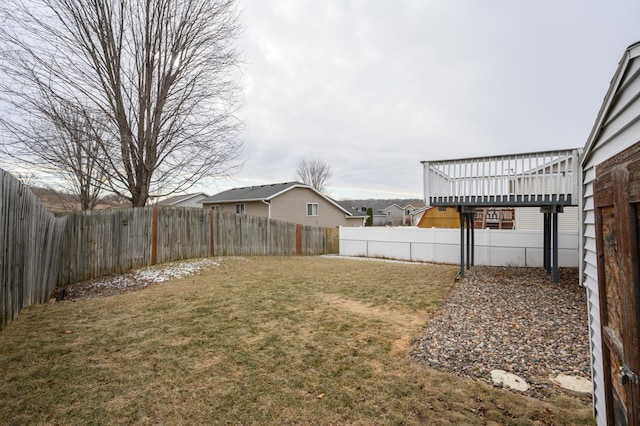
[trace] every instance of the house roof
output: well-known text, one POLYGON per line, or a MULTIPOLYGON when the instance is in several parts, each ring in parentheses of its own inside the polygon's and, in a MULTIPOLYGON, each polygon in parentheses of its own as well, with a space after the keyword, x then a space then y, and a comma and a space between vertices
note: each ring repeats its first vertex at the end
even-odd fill
POLYGON ((422 213, 431 208, 433 207, 431 206, 422 206, 424 207, 415 208, 417 209, 410 213, 410 216, 414 216, 422 213))
POLYGON ((322 194, 310 186, 299 182, 286 182, 278 183, 234 188, 224 191, 202 200, 203 204, 251 202, 256 201, 269 201, 290 190, 296 188, 304 188, 314 192, 319 196, 330 202, 349 216, 356 216, 347 209, 334 200, 322 194))
MULTIPOLYGON (((588 139, 581 157, 581 162, 584 166, 591 154, 595 144, 599 137, 604 127, 606 118, 614 102, 618 91, 625 83, 624 78, 630 63, 635 58, 640 56, 640 40, 630 45, 625 51, 619 63, 611 82, 588 139)), ((633 71, 638 72, 638 70, 633 71)))
POLYGON ((397 204, 395 203, 392 204, 384 208, 379 210, 381 212, 387 211, 395 207, 395 208, 399 210, 403 210, 404 209, 397 204))
MULTIPOLYGON (((415 206, 412 204, 407 204, 403 206, 398 205, 397 203, 394 203, 389 206, 383 209, 379 210, 379 211, 383 212, 391 209, 395 207, 396 209, 401 210, 414 209, 421 208, 419 207, 424 207, 424 205, 420 206, 420 205, 415 206)), ((420 204, 418 203, 413 203, 416 204, 420 204)))
POLYGON ((161 205, 174 205, 191 199, 200 196, 204 197, 208 197, 208 194, 201 192, 199 193, 195 193, 179 195, 173 196, 160 201, 156 204, 161 205))

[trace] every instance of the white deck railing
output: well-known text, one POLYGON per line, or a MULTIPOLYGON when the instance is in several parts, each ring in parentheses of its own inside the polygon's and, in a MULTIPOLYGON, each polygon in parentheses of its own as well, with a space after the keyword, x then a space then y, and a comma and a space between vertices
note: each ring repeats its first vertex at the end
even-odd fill
POLYGON ((424 192, 425 202, 430 205, 448 205, 459 204, 482 205, 536 205, 553 204, 574 205, 578 202, 579 154, 578 149, 521 154, 437 161, 423 161, 424 171, 424 192))

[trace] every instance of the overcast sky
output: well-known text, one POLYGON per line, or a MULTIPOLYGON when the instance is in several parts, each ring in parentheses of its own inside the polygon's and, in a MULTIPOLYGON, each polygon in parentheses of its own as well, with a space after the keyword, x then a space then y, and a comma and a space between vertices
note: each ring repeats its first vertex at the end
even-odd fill
POLYGON ((244 56, 245 105, 240 115, 245 123, 245 166, 231 181, 217 181, 203 190, 213 193, 233 187, 295 180, 295 164, 303 157, 319 157, 333 170, 327 189, 334 198, 422 198, 422 161, 584 147, 611 79, 626 47, 640 38, 640 2, 636 0, 539 0, 535 1, 493 0, 359 0, 242 0, 244 33, 238 42, 244 56))

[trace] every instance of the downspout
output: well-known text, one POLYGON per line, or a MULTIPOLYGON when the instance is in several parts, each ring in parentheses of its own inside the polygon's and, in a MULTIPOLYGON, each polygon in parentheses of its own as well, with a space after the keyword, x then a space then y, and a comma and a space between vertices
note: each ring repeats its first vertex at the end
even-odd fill
POLYGON ((428 207, 430 206, 431 189, 431 185, 430 166, 428 161, 421 161, 423 168, 423 194, 425 206, 428 207))
POLYGON ((261 200, 262 203, 267 205, 268 207, 268 213, 267 218, 270 219, 271 217, 271 211, 270 206, 271 206, 269 201, 265 200, 261 200))

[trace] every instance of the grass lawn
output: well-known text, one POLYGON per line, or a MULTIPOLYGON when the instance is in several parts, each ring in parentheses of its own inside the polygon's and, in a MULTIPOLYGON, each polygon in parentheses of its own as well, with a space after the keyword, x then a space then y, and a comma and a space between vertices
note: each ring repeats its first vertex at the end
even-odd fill
POLYGON ((457 272, 457 266, 389 263, 318 257, 223 258, 218 268, 123 295, 29 307, 0 334, 0 424, 354 424, 593 424, 590 407, 568 398, 544 402, 417 365, 407 358, 411 341, 446 296, 457 272))

